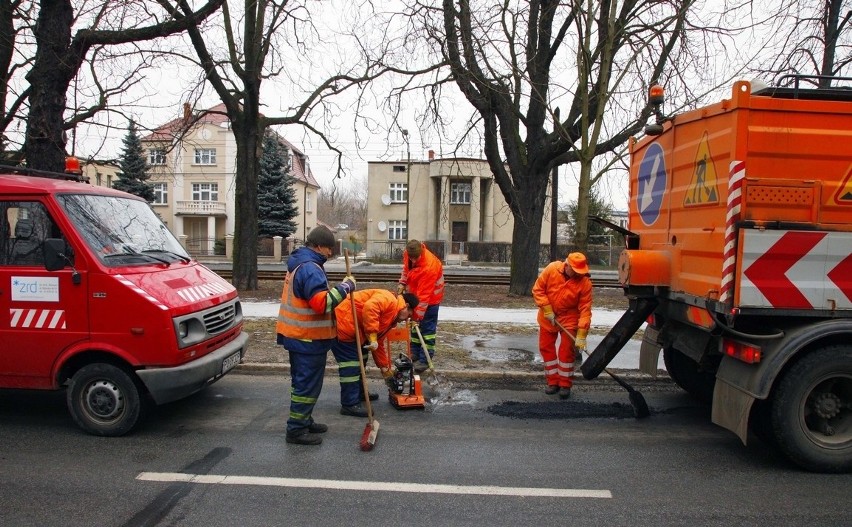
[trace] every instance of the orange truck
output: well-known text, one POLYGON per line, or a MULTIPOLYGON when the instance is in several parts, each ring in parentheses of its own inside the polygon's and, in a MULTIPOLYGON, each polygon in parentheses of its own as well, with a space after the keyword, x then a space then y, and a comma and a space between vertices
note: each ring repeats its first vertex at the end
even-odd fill
POLYGON ((673 116, 661 115, 662 89, 651 89, 651 102, 656 108, 657 122, 646 127, 646 137, 631 141, 629 229, 622 229, 627 244, 619 259, 618 274, 631 306, 580 368, 585 378, 595 379, 638 329, 646 324, 640 354, 640 370, 656 375, 660 350, 670 377, 687 392, 712 404, 712 422, 736 433, 745 445, 750 433, 776 447, 801 468, 822 472, 849 472, 852 468, 852 90, 840 88, 807 89, 803 77, 792 77, 788 87, 755 89, 748 81, 735 82, 728 100, 673 116))
POLYGON ((239 296, 234 287, 191 257, 143 199, 116 190, 90 185, 79 176, 0 166, 0 389, 65 390, 69 412, 80 428, 95 435, 120 436, 138 425, 148 405, 168 403, 196 392, 225 375, 240 363, 248 345, 239 296))

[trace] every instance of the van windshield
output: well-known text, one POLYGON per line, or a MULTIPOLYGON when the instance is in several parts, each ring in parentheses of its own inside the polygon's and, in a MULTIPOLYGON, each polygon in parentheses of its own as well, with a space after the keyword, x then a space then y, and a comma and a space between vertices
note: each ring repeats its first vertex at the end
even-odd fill
POLYGON ((56 198, 82 237, 96 255, 107 265, 115 266, 124 265, 141 265, 155 263, 170 264, 179 261, 188 262, 192 259, 173 235, 156 215, 147 203, 141 201, 119 197, 87 194, 64 194, 56 198))

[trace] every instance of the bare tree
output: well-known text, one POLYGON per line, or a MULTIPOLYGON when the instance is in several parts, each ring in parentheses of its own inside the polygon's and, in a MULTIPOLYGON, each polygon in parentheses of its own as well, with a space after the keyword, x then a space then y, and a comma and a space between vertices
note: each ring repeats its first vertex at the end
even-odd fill
MULTIPOLYGON (((643 102, 622 126, 601 124, 613 94, 613 87, 631 74, 636 94, 644 101, 647 86, 660 80, 683 39, 692 0, 570 1, 532 0, 528 2, 474 5, 468 0, 443 0, 439 19, 427 18, 436 14, 417 3, 413 10, 425 14, 427 35, 436 44, 450 68, 454 82, 475 109, 482 132, 485 156, 514 218, 510 293, 528 296, 537 275, 540 233, 552 167, 585 160, 587 167, 594 156, 617 149, 639 131, 651 112, 643 102), (562 106, 560 121, 554 124, 553 114, 562 106)), ((580 214, 584 213, 591 187, 591 173, 587 169, 580 177, 580 214)), ((583 245, 587 231, 584 225, 578 226, 583 245)))
MULTIPOLYGON (((362 90, 366 84, 384 74, 397 70, 385 64, 390 44, 386 43, 376 54, 355 34, 350 34, 356 51, 340 49, 339 53, 353 62, 341 61, 337 70, 318 82, 300 85, 304 92, 290 104, 286 116, 268 116, 261 112, 261 87, 263 80, 280 75, 290 75, 294 85, 300 83, 299 69, 328 69, 331 57, 323 57, 324 63, 306 64, 298 61, 304 59, 310 45, 306 40, 314 28, 310 13, 304 5, 289 1, 245 0, 239 6, 224 2, 222 33, 202 34, 201 30, 190 28, 188 33, 206 78, 225 105, 236 142, 236 222, 234 235, 233 284, 240 290, 257 289, 257 179, 259 167, 259 141, 265 128, 274 125, 301 124, 321 138, 326 145, 340 156, 341 152, 311 120, 313 113, 323 114, 338 94, 351 90, 362 90), (224 42, 226 49, 216 56, 218 42, 224 42), (283 56, 284 50, 292 50, 292 56, 283 56)), ((189 4, 181 0, 181 10, 189 14, 189 4)), ((351 19, 352 27, 358 29, 361 24, 351 19)), ((369 2, 360 7, 370 10, 369 2)), ((320 35, 321 40, 332 36, 320 35)))
POLYGON ((82 65, 91 58, 90 53, 93 49, 155 39, 178 33, 198 24, 220 8, 224 0, 211 0, 197 11, 179 12, 165 0, 158 0, 157 6, 141 6, 135 10, 122 3, 105 2, 93 5, 82 4, 92 10, 85 13, 92 21, 92 26, 78 30, 72 37, 72 28, 76 17, 71 0, 41 0, 34 35, 37 48, 33 66, 26 75, 29 86, 29 109, 23 150, 29 166, 33 168, 59 171, 63 170, 66 151, 66 130, 106 108, 109 89, 104 89, 95 103, 70 119, 66 119, 67 95, 71 82, 78 74, 82 65))
POLYGON ((852 75, 849 68, 852 63, 852 8, 847 0, 784 0, 770 3, 765 19, 760 21, 764 32, 773 36, 765 42, 764 59, 754 73, 776 77, 792 74, 821 76, 806 82, 823 87, 831 86, 833 76, 852 75))
POLYGON ((20 116, 19 112, 29 94, 28 88, 16 89, 13 80, 24 69, 28 68, 33 58, 17 52, 18 47, 21 43, 19 38, 32 24, 33 3, 22 0, 11 1, 3 0, 0 3, 0 34, 5 35, 0 41, 0 106, 3 112, 0 116, 0 155, 6 162, 17 163, 21 156, 17 153, 8 152, 9 143, 7 137, 7 130, 13 121, 20 116))

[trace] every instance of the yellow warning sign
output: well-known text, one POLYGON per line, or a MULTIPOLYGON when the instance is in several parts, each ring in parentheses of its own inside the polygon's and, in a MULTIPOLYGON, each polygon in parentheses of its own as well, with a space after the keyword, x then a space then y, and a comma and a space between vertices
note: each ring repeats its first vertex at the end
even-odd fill
POLYGON ((708 133, 705 131, 700 142, 696 156, 694 172, 690 183, 687 189, 684 201, 684 206, 693 206, 714 203, 718 203, 719 198, 717 190, 717 177, 714 164, 709 149, 709 140, 708 133))
POLYGON ((835 204, 840 205, 852 205, 852 170, 850 170, 843 181, 840 185, 837 192, 834 197, 835 204))

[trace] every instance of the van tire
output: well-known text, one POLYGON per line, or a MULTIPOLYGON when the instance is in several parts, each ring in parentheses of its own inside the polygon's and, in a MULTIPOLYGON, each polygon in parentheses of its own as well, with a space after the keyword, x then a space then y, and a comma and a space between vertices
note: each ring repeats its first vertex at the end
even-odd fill
POLYGON ((852 393, 852 345, 831 345, 809 353, 791 365, 780 380, 774 392, 771 410, 772 427, 777 445, 789 459, 806 470, 836 473, 852 471, 852 393))
POLYGON ((67 393, 67 402, 70 413, 77 425, 90 434, 104 436, 121 436, 132 430, 139 420, 142 413, 141 394, 138 385, 127 371, 113 365, 104 363, 93 363, 82 368, 73 375, 67 393))

